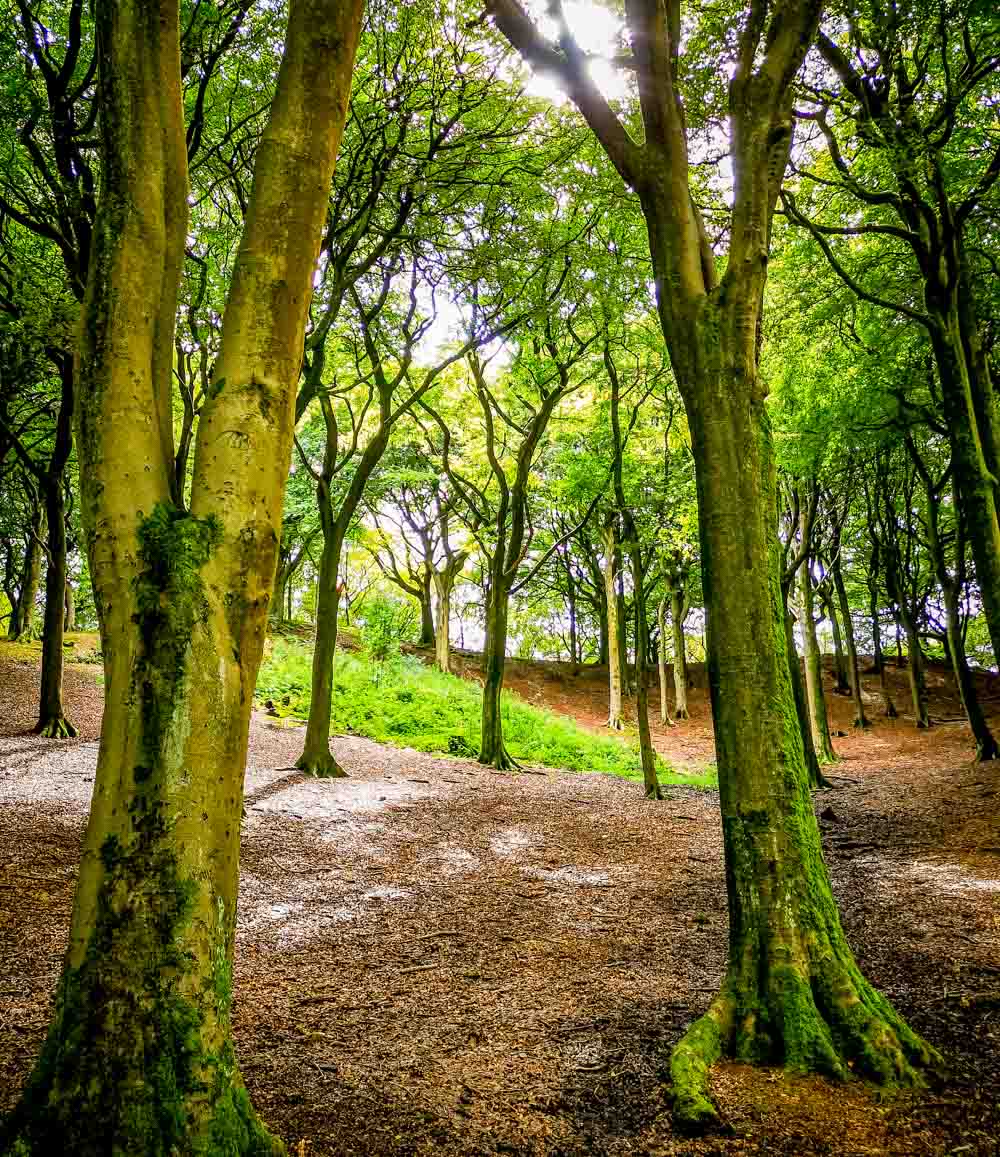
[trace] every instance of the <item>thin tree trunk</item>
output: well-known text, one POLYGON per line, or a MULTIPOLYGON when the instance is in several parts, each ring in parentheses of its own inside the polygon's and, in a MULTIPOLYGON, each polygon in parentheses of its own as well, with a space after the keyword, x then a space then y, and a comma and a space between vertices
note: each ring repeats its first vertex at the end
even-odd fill
POLYGON ((684 631, 684 624, 686 616, 686 598, 681 590, 672 590, 671 595, 671 620, 673 639, 673 672, 675 699, 675 717, 680 720, 689 718, 687 699, 688 672, 686 658, 686 643, 684 631))
POLYGON ((816 754, 821 764, 836 762, 837 758, 832 746, 822 679, 822 657, 819 650, 814 617, 814 593, 809 565, 807 559, 799 569, 800 602, 804 657, 805 684, 811 730, 816 754))
POLYGON ((814 744, 813 735, 803 676, 794 636, 794 616, 786 609, 785 618, 785 637, 788 659, 791 685, 797 720, 802 740, 804 761, 809 783, 811 788, 826 787, 830 786, 823 776, 814 744))
POLYGON ((859 661, 850 606, 839 555, 839 538, 831 568, 836 596, 839 602, 844 631, 844 640, 846 647, 850 691, 853 699, 855 712, 853 727, 861 729, 870 726, 864 711, 859 661))
MULTIPOLYGON (((76 727, 65 715, 62 697, 66 611, 65 603, 67 586, 67 546, 62 468, 54 476, 48 475, 43 483, 48 529, 48 556, 42 649, 39 717, 35 729, 36 733, 49 738, 64 738, 77 736, 76 727)), ((72 417, 67 415, 67 429, 72 417)))
POLYGON ((609 712, 607 726, 615 731, 624 729, 622 654, 620 644, 618 586, 616 570, 618 555, 618 538, 614 521, 609 519, 604 528, 604 569, 607 622, 609 689, 609 712))
POLYGON ((13 640, 30 639, 33 630, 36 602, 41 576, 42 559, 41 536, 46 533, 45 509, 43 501, 36 509, 32 520, 31 533, 26 549, 16 609, 16 613, 12 613, 7 637, 13 640))
POLYGON ((466 557, 462 555, 459 563, 450 562, 434 573, 433 578, 437 599, 437 613, 435 631, 435 652, 436 666, 444 673, 450 673, 451 667, 450 632, 451 600, 457 576, 466 557))
POLYGON ((76 630, 76 618, 75 601, 72 582, 67 578, 65 589, 64 606, 64 630, 68 633, 76 630))
POLYGON ((851 693, 850 679, 848 669, 848 661, 845 651, 841 629, 833 596, 826 590, 822 596, 822 604, 825 612, 830 621, 834 647, 834 664, 835 682, 834 693, 847 696, 851 693))
POLYGON ((661 724, 665 726, 673 726, 673 721, 670 716, 668 703, 667 680, 667 600, 665 596, 659 603, 657 608, 658 624, 658 677, 660 696, 660 714, 661 724))
POLYGON ((425 567, 420 582, 421 595, 419 599, 421 620, 420 646, 426 648, 435 648, 435 629, 432 594, 432 576, 429 567, 425 567))
POLYGON ((337 644, 340 594, 339 589, 339 574, 343 537, 330 511, 328 497, 319 500, 327 505, 327 512, 323 515, 323 543, 317 580, 316 623, 312 667, 310 704, 303 750, 294 766, 318 778, 341 778, 347 775, 330 750, 335 657, 337 644))
POLYGON ((517 767, 516 761, 509 755, 504 741, 501 697, 505 667, 509 595, 500 576, 494 573, 486 600, 486 628, 484 646, 484 673, 479 763, 502 770, 510 770, 517 767))
POLYGON ((635 703, 645 798, 660 801, 663 797, 658 781, 656 767, 656 755, 653 747, 649 722, 648 689, 646 671, 648 647, 648 624, 643 583, 643 572, 638 534, 630 513, 626 508, 623 513, 625 544, 630 560, 634 590, 633 601, 635 612, 635 703))
POLYGON ((976 760, 983 761, 1000 758, 1000 749, 983 712, 976 689, 975 678, 968 664, 960 620, 958 590, 955 584, 949 583, 943 588, 946 611, 946 626, 952 663, 961 700, 976 746, 976 760))
POLYGON ((877 538, 869 524, 869 531, 872 543, 872 549, 869 573, 869 613, 872 626, 873 648, 873 667, 879 677, 880 689, 884 707, 884 713, 887 718, 897 718, 898 714, 889 689, 885 657, 882 645, 880 613, 878 590, 878 576, 880 572, 880 549, 877 538))

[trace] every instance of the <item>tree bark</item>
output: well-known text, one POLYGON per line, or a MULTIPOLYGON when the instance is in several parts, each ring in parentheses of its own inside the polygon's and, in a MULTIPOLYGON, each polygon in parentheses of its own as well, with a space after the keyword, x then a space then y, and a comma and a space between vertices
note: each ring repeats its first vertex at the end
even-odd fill
POLYGON ((621 634, 619 622, 618 578, 616 566, 619 555, 618 535, 614 519, 609 519, 604 528, 604 571, 608 651, 609 695, 609 711, 607 727, 619 731, 624 730, 622 653, 620 644, 621 634))
POLYGON ((850 692, 853 698, 855 713, 853 724, 854 728, 863 729, 870 725, 864 711, 860 667, 854 631, 852 615, 839 554, 839 534, 835 546, 835 555, 831 567, 835 593, 840 606, 846 649, 850 692))
POLYGON ((848 670, 848 663, 836 606, 833 598, 828 589, 824 589, 821 598, 823 608, 830 621, 834 647, 835 694, 847 695, 851 693, 850 680, 848 670))
POLYGON ((8 631, 8 638, 14 641, 30 639, 34 625, 35 605, 41 578, 41 537, 46 531, 44 500, 36 507, 32 520, 29 540, 26 547, 21 579, 16 606, 12 610, 8 631))
MULTIPOLYGON (((502 770, 511 770, 518 766, 508 752, 504 740, 501 697, 505 668, 509 596, 498 568, 494 566, 486 601, 486 625, 483 658, 483 693, 479 763, 502 770)), ((497 553, 502 557, 502 550, 497 553)))
POLYGON ((686 657, 686 643, 684 631, 684 624, 686 617, 686 598, 683 592, 675 589, 671 594, 671 620, 673 640, 673 670, 675 701, 675 718, 680 719, 690 718, 687 703, 687 693, 688 675, 686 657))
POLYGON ((812 810, 790 680, 779 572, 774 455, 757 350, 772 217, 792 138, 792 83, 819 24, 820 0, 793 0, 774 9, 754 6, 745 16, 729 91, 730 138, 734 183, 728 258, 722 278, 691 188, 684 111, 677 85, 682 36, 679 5, 628 4, 644 138, 639 145, 585 72, 583 51, 551 52, 517 0, 490 0, 489 9, 503 33, 529 58, 560 69, 569 91, 620 173, 638 193, 646 222, 661 326, 686 409, 696 470, 710 693, 714 720, 729 909, 729 960, 719 994, 676 1046, 671 1059, 675 1119, 693 1129, 719 1120, 708 1094, 708 1068, 722 1054, 846 1077, 851 1070, 886 1084, 916 1083, 935 1055, 861 974, 844 936, 823 861, 817 822, 812 810))
POLYGON ((419 602, 421 618, 421 631, 419 645, 424 648, 435 648, 435 626, 431 591, 433 580, 429 567, 426 567, 421 577, 419 602))
POLYGON ((641 551, 637 530, 629 512, 626 508, 623 513, 625 544, 630 560, 634 590, 633 601, 635 612, 635 703, 645 798, 653 800, 663 799, 656 772, 656 755, 653 747, 649 722, 648 689, 646 671, 648 647, 648 624, 644 590, 641 551))
POLYGON ((121 0, 95 6, 102 144, 102 189, 77 355, 81 505, 105 663, 105 707, 93 799, 75 895, 69 942, 49 1034, 24 1094, 0 1137, 0 1150, 24 1155, 197 1154, 263 1155, 284 1152, 253 1111, 234 1056, 230 1025, 242 792, 252 696, 262 649, 291 444, 294 398, 314 268, 348 96, 361 3, 293 0, 269 121, 257 153, 254 184, 225 313, 215 378, 199 427, 190 512, 176 505, 170 412, 172 335, 187 226, 186 153, 180 79, 179 13, 176 0, 121 0))
POLYGON ((64 635, 66 627, 67 545, 64 482, 65 469, 71 452, 74 397, 72 361, 65 357, 60 365, 61 397, 52 453, 40 483, 45 505, 48 529, 47 550, 46 593, 42 647, 39 718, 35 728, 36 733, 49 738, 64 738, 77 736, 76 726, 65 716, 62 695, 64 658, 64 635))
POLYGON ((823 776, 814 744, 813 735, 803 676, 794 636, 794 617, 786 608, 785 617, 785 639, 789 665, 790 679, 796 714, 802 740, 804 761, 810 786, 814 788, 830 786, 823 776))
POLYGON ((809 565, 807 559, 799 569, 800 603, 802 611, 801 619, 803 640, 805 683, 811 731, 816 754, 821 764, 836 762, 837 758, 832 746, 822 680, 822 659, 819 649, 814 618, 814 593, 809 565))
POLYGON ((76 630, 76 616, 75 601, 72 582, 67 578, 65 589, 64 608, 65 612, 64 619, 64 630, 68 633, 76 630))
POLYGON ((660 695, 660 714, 661 724, 665 726, 673 726, 673 721, 670 716, 668 702, 667 679, 667 600, 665 596, 659 603, 657 608, 658 626, 658 679, 660 695))

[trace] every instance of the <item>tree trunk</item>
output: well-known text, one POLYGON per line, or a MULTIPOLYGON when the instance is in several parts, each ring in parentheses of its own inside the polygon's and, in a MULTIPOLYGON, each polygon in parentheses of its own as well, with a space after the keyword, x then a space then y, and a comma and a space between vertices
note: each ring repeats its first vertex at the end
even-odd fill
POLYGON ((830 621, 834 647, 834 664, 835 682, 834 693, 847 696, 851 693, 851 689, 848 668, 848 662, 844 646, 841 629, 833 596, 827 591, 822 597, 823 608, 830 621))
POLYGON ((310 704, 303 750, 294 766, 308 774, 323 778, 341 778, 347 775, 330 750, 335 657, 338 637, 339 593, 339 569, 343 538, 329 510, 326 496, 320 500, 327 506, 326 512, 321 508, 323 543, 317 579, 316 623, 312 663, 310 704))
POLYGON ((785 639, 789 665, 790 678, 797 719, 802 740, 804 761, 810 786, 814 788, 830 786, 823 776, 814 744, 813 734, 801 666, 794 637, 794 616, 786 610, 785 617, 785 639))
POLYGON ((0 1151, 27 1155, 190 1154, 266 1155, 284 1151, 254 1114, 234 1056, 230 1025, 242 793, 252 698, 262 647, 291 448, 294 391, 332 170, 346 109, 361 5, 330 0, 293 0, 270 118, 257 152, 253 190, 231 284, 213 387, 200 421, 190 512, 175 505, 170 397, 173 324, 187 228, 186 154, 180 78, 179 12, 176 0, 120 0, 95 6, 102 146, 102 188, 77 354, 78 424, 82 512, 104 656, 105 707, 92 806, 79 870, 68 946, 50 1030, 24 1095, 0 1135, 0 1151))
POLYGON ((43 488, 45 498, 48 529, 48 557, 42 652, 39 717, 34 732, 49 738, 64 738, 77 736, 76 726, 65 716, 62 697, 67 578, 67 546, 62 469, 56 478, 46 478, 43 488))
POLYGON ((802 611, 801 619, 804 657, 805 687, 813 742, 820 765, 835 762, 837 758, 832 746, 822 679, 822 657, 819 649, 814 618, 814 594, 810 570, 807 559, 799 569, 800 602, 802 611))
POLYGON ((441 570, 434 572, 433 578, 437 599, 437 616, 435 630, 435 659, 437 668, 444 673, 450 673, 451 667, 450 632, 451 598, 459 568, 447 563, 441 570))
POLYGON ((640 545, 636 528, 629 511, 625 508, 623 515, 625 546, 630 559, 634 591, 633 602, 635 614, 635 704, 645 798, 653 800, 663 799, 656 772, 656 755, 653 747, 649 722, 648 688, 646 673, 646 665, 648 649, 648 631, 640 545))
POLYGON ((421 618, 421 631, 419 645, 424 648, 435 648, 435 629, 432 594, 432 577, 429 567, 425 567, 420 582, 421 595, 419 599, 421 618))
POLYGON ((31 533, 26 549, 19 592, 16 607, 12 612, 7 636, 14 641, 30 639, 34 625, 35 607, 41 576, 41 538, 45 532, 45 521, 44 504, 40 503, 36 509, 32 520, 31 533))
POLYGON ((880 560, 880 550, 876 536, 872 535, 872 550, 869 574, 869 610, 872 626, 873 648, 873 667, 879 677, 880 690, 883 700, 885 717, 897 719, 898 715, 889 689, 885 657, 882 645, 880 614, 878 591, 878 579, 880 560))
POLYGON ((607 623, 609 687, 609 711, 607 727, 619 731, 624 729, 622 678, 622 656, 620 641, 618 587, 616 571, 616 564, 618 557, 618 538, 613 520, 609 520, 604 529, 604 551, 605 559, 604 570, 607 623))
POLYGON ((659 603, 657 608, 658 622, 658 678, 660 694, 660 714, 661 724, 665 726, 674 726, 669 713, 667 687, 667 600, 664 596, 659 603))
POLYGON ((517 767, 516 761, 509 755, 504 742, 501 698, 505 666, 509 596, 501 577, 495 573, 491 577, 486 603, 486 626, 483 657, 484 669, 480 751, 478 760, 481 764, 503 770, 510 770, 517 767))
POLYGON ((67 578, 67 545, 64 482, 65 469, 72 447, 72 432, 74 401, 73 363, 65 359, 60 368, 62 387, 52 454, 41 482, 48 526, 46 588, 43 636, 39 718, 35 730, 40 735, 51 738, 75 737, 77 733, 75 726, 65 716, 62 698, 67 578))
MULTIPOLYGON (((742 317, 729 296, 729 306, 705 302, 689 348, 670 347, 686 404, 697 470, 702 565, 707 617, 709 681, 715 729, 729 905, 729 952, 727 970, 717 997, 676 1046, 671 1061, 675 1114, 682 1126, 699 1127, 718 1118, 707 1094, 707 1069, 723 1052, 745 1061, 780 1063, 786 1067, 846 1077, 850 1072, 889 1084, 920 1081, 919 1067, 932 1062, 932 1051, 861 974, 846 941, 828 879, 811 802, 782 622, 772 438, 762 390, 744 385, 748 356, 726 351, 726 335, 744 333, 742 317)), ((671 292, 658 273, 658 299, 662 309, 671 292)))
POLYGON ((986 622, 996 662, 1000 666, 1000 521, 998 517, 996 480, 986 457, 992 441, 991 429, 981 430, 976 411, 975 387, 962 339, 962 329, 956 305, 932 307, 931 341, 938 370, 951 450, 967 533, 971 549, 986 622))
POLYGON ((567 604, 569 623, 569 640, 570 660, 573 676, 578 674, 580 665, 576 587, 571 568, 567 558, 566 563, 567 589, 567 604))
POLYGON ((599 630, 597 662, 599 666, 608 665, 610 660, 609 645, 609 626, 608 621, 606 591, 599 600, 598 613, 598 626, 599 630))
POLYGON ((68 633, 76 630, 76 616, 75 601, 72 582, 67 578, 64 601, 64 630, 68 633))
POLYGON ((835 592, 840 608, 844 631, 844 641, 846 645, 849 685, 854 704, 855 714, 853 726, 860 729, 870 726, 864 711, 860 667, 852 617, 838 549, 832 564, 832 572, 835 592))
POLYGON ((673 671, 675 698, 675 718, 680 719, 690 718, 687 703, 687 693, 688 675, 686 659, 686 644, 684 630, 684 622, 686 617, 685 598, 683 591, 675 590, 671 592, 671 620, 673 639, 673 671))
POLYGON ((961 700, 976 746, 976 760, 982 761, 1000 758, 1000 750, 984 715, 976 689, 975 678, 968 664, 961 627, 957 584, 949 583, 943 588, 946 613, 946 627, 952 663, 961 700))
POLYGON ((907 641, 907 666, 916 727, 920 729, 930 728, 930 723, 924 659, 915 619, 909 609, 900 604, 899 613, 907 641))

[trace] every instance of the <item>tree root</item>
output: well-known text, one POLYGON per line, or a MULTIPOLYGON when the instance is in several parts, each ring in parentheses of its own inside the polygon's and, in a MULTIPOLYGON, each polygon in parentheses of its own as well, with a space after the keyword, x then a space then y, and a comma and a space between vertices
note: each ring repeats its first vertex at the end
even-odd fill
POLYGON ((680 720, 685 719, 685 720, 690 718, 689 711, 685 708, 681 708, 676 710, 675 711, 675 719, 680 720))
POLYGON ((70 721, 63 716, 55 716, 39 721, 34 730, 41 737, 56 739, 73 738, 78 737, 78 730, 70 721))
POLYGON ((330 752, 318 754, 316 757, 304 751, 294 765, 296 769, 308 775, 318 778, 348 778, 347 774, 330 752))
POLYGON ((483 765, 491 767, 499 771, 521 771, 522 767, 509 753, 505 745, 501 742, 492 756, 486 756, 480 754, 478 762, 483 765))
POLYGON ((863 978, 856 967, 831 952, 819 955, 810 974, 791 964, 773 964, 764 982, 768 987, 764 994, 750 992, 746 978, 741 982, 731 970, 706 1013, 692 1024, 675 1047, 670 1060, 674 1122, 680 1130, 699 1133, 719 1125, 719 1115, 709 1095, 709 1069, 723 1054, 748 1063, 777 1064, 791 1072, 819 1074, 844 1081, 856 1076, 888 1089, 923 1086, 927 1071, 940 1067, 941 1057, 908 1026, 886 999, 863 978))

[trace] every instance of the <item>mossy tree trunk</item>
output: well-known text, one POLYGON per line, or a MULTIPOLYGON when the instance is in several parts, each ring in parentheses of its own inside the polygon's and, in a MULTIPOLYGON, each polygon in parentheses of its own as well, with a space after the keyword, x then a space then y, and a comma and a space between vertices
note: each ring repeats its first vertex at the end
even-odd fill
POLYGON ((729 911, 730 958, 719 994, 674 1050, 671 1066, 676 1116, 683 1125, 700 1126, 718 1119, 707 1090, 707 1069, 722 1054, 844 1076, 856 1071, 890 1084, 916 1081, 932 1053, 859 972, 841 927, 822 856, 790 681, 779 573, 774 456, 757 350, 772 217, 792 138, 791 84, 819 23, 820 0, 755 5, 741 23, 729 96, 734 189, 728 257, 723 277, 690 188, 685 118, 677 85, 681 42, 680 4, 628 5, 644 141, 637 144, 592 81, 568 26, 560 27, 563 52, 547 43, 515 0, 491 0, 489 8, 503 34, 529 59, 556 70, 623 178, 636 189, 647 224, 660 321, 688 417, 697 481, 703 586, 707 616, 708 668, 716 741, 729 911))
POLYGON ((262 650, 291 445, 294 396, 313 275, 336 151, 346 112, 361 5, 333 0, 293 0, 271 114, 258 151, 253 189, 224 319, 212 391, 200 418, 190 511, 176 504, 170 411, 172 338, 187 226, 186 152, 180 82, 179 12, 176 0, 123 0, 96 7, 102 151, 102 187, 76 363, 81 505, 105 663, 105 707, 94 792, 75 896, 69 943, 50 1030, 30 1081, 0 1140, 3 1152, 73 1155, 265 1154, 282 1151, 252 1110, 232 1050, 230 1014, 242 792, 252 694, 262 650))
POLYGON ((491 566, 490 582, 485 609, 485 636, 483 656, 483 691, 479 763, 501 770, 510 770, 518 766, 507 750, 503 733, 502 694, 505 666, 510 589, 505 582, 502 567, 491 566))

